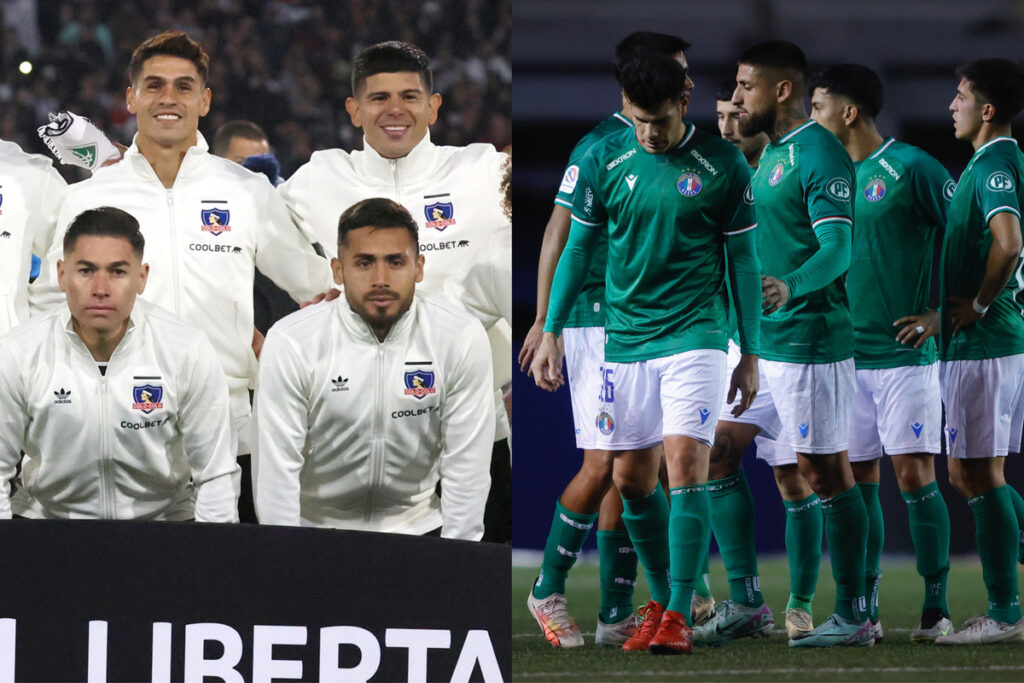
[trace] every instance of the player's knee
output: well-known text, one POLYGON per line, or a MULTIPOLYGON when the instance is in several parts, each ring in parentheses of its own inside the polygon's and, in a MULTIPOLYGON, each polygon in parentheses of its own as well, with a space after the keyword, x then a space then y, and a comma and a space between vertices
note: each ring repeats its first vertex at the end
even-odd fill
POLYGON ((712 480, 725 478, 738 473, 742 460, 742 451, 737 451, 733 439, 724 434, 716 434, 714 442, 710 450, 709 459, 709 470, 708 477, 712 480))

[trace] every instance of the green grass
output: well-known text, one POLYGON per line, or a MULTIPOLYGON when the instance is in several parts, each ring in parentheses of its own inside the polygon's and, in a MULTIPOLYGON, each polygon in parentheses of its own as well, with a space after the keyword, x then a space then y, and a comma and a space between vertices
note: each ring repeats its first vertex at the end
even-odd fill
MULTIPOLYGON (((838 648, 822 650, 789 650, 783 624, 789 577, 784 556, 760 559, 762 592, 776 616, 777 629, 769 638, 747 639, 716 648, 698 647, 691 656, 661 657, 595 647, 593 637, 600 600, 597 566, 583 563, 572 570, 566 589, 570 609, 587 641, 582 648, 563 650, 549 646, 525 606, 526 595, 537 572, 535 567, 512 567, 512 679, 520 681, 649 681, 758 680, 1001 681, 1024 681, 1024 644, 962 647, 942 647, 909 643, 909 631, 918 625, 923 586, 911 558, 883 558, 879 613, 885 630, 885 642, 870 648, 838 648)), ((986 608, 987 601, 977 558, 954 558, 949 581, 949 601, 955 627, 986 608)), ((823 563, 814 604, 815 625, 833 611, 834 586, 828 564, 823 563)), ((712 592, 718 599, 728 597, 728 585, 720 560, 715 556, 711 562, 712 592)), ((635 600, 640 605, 649 595, 641 574, 635 600)))

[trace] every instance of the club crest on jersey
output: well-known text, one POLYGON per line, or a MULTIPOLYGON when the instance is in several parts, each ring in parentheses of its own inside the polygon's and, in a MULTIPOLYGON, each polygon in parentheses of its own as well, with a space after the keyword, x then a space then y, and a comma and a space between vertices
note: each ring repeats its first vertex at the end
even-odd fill
POLYGON ((600 432, 605 436, 612 434, 614 430, 614 421, 611 415, 606 412, 601 412, 598 416, 595 423, 600 432))
POLYGON ((781 182, 784 170, 784 165, 780 162, 773 167, 769 175, 768 182, 770 186, 776 186, 781 182))
POLYGON ((424 207, 424 211, 426 218, 425 227, 437 229, 442 231, 447 227, 455 224, 453 203, 449 202, 438 202, 424 207))
POLYGON ((419 400, 430 394, 436 393, 436 389, 434 386, 435 377, 434 372, 430 371, 417 370, 415 371, 407 371, 404 375, 405 389, 404 394, 414 396, 419 400))
POLYGON ((163 403, 161 402, 163 389, 161 387, 148 384, 140 385, 136 385, 133 389, 133 397, 134 401, 132 408, 141 411, 147 415, 155 410, 163 408, 163 403))
POLYGON ((694 197, 701 191, 702 187, 700 176, 693 172, 685 172, 677 179, 677 188, 682 195, 689 197, 694 197))
POLYGON ((231 231, 230 222, 230 212, 226 209, 201 209, 202 231, 211 233, 216 236, 224 232, 231 231))
POLYGON ((882 199, 886 193, 886 186, 884 182, 881 178, 874 178, 867 186, 864 193, 865 199, 870 202, 876 202, 882 199))

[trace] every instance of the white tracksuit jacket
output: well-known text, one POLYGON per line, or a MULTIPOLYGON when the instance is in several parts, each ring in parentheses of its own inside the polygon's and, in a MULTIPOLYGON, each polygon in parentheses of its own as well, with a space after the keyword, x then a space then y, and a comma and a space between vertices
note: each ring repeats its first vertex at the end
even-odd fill
POLYGON ((214 350, 202 332, 186 325, 167 312, 137 299, 127 332, 110 358, 105 376, 73 328, 68 308, 36 317, 0 339, 0 482, 12 479, 23 449, 26 455, 22 475, 25 486, 9 502, 7 485, 0 487, 0 518, 9 518, 12 512, 30 517, 174 520, 237 522, 236 491, 231 478, 238 468, 232 448, 227 384, 214 350))
MULTIPOLYGON (((420 251, 425 257, 424 278, 417 286, 417 292, 434 293, 443 292, 445 281, 463 271, 466 264, 487 258, 491 235, 498 230, 510 240, 511 223, 502 210, 501 182, 507 154, 496 151, 491 144, 472 144, 462 147, 433 145, 428 134, 404 158, 392 159, 383 158, 364 140, 364 151, 347 152, 337 149, 318 151, 278 189, 300 225, 322 245, 328 255, 336 255, 338 220, 343 211, 356 202, 373 197, 386 197, 404 206, 418 223, 420 251)), ((511 352, 509 328, 500 325, 489 330, 496 376, 495 383, 499 387, 511 379, 511 352)), ((509 431, 504 409, 498 412, 495 439, 507 438, 509 431)), ((496 405, 501 407, 500 390, 496 396, 496 405)))
POLYGON ((43 254, 50 246, 58 213, 67 190, 66 184, 47 157, 25 153, 13 142, 0 141, 0 336, 29 318, 28 289, 32 253, 43 254))
POLYGON ((123 209, 137 218, 146 241, 144 260, 152 266, 144 297, 205 332, 218 354, 229 385, 231 397, 231 413, 236 429, 244 424, 250 412, 248 390, 254 384, 257 364, 252 347, 254 266, 258 268, 298 301, 305 301, 334 286, 328 262, 314 253, 310 240, 292 221, 284 203, 264 175, 252 173, 238 164, 209 154, 201 134, 196 145, 188 150, 172 188, 166 189, 134 143, 120 163, 98 169, 91 178, 70 186, 39 280, 29 289, 32 308, 45 310, 66 305, 56 281, 56 261, 62 257, 62 237, 73 218, 86 209, 109 205, 123 209))
POLYGON ((420 534, 442 527, 442 537, 479 540, 483 533, 483 512, 490 484, 489 467, 493 430, 490 355, 484 330, 478 321, 445 297, 416 293, 410 310, 401 317, 382 343, 344 298, 304 309, 282 319, 270 330, 262 351, 255 405, 257 443, 253 466, 256 511, 261 523, 330 527, 385 532, 420 534), (439 478, 443 486, 440 502, 434 491, 439 478))

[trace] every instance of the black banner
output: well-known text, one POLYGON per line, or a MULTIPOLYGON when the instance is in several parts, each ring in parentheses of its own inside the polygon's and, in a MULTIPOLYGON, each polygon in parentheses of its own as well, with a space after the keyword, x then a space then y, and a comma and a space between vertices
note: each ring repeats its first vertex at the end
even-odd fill
POLYGON ((506 546, 420 537, 298 528, 170 523, 17 520, 0 523, 3 556, 0 572, 0 681, 229 681, 309 680, 313 681, 508 680, 510 655, 510 551, 506 546))

